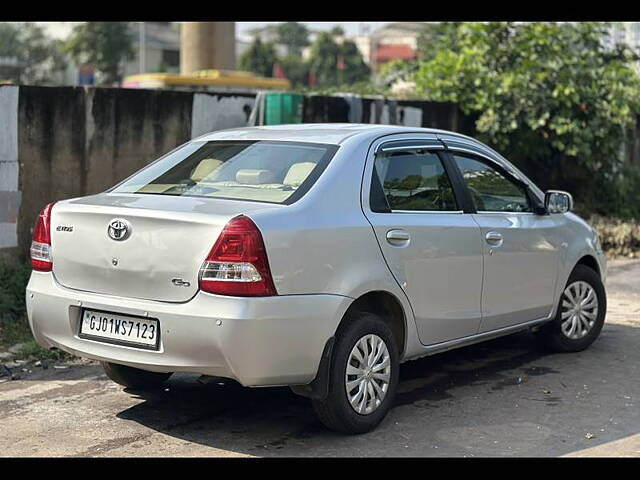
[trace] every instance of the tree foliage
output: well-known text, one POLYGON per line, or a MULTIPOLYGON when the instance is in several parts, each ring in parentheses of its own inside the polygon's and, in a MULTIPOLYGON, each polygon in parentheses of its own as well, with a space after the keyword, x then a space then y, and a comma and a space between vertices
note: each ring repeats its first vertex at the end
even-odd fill
POLYGON ((618 182, 623 165, 620 152, 626 130, 634 125, 640 108, 640 78, 633 65, 635 54, 625 47, 608 50, 603 43, 607 24, 593 22, 573 23, 523 23, 494 22, 445 24, 421 39, 420 51, 422 60, 413 76, 418 94, 429 100, 456 102, 466 113, 477 116, 476 128, 480 138, 506 154, 543 187, 564 187, 579 191, 578 199, 600 205, 606 202, 622 202, 612 194, 605 198, 598 194, 598 187, 618 182))
POLYGON ((331 33, 327 32, 321 32, 317 37, 311 47, 310 58, 310 69, 315 75, 316 81, 319 86, 332 85, 338 84, 337 75, 337 64, 339 52, 339 46, 335 41, 331 33))
POLYGON ((133 45, 129 30, 129 22, 87 22, 75 26, 65 45, 65 49, 78 64, 87 64, 95 66, 96 70, 103 78, 103 83, 110 84, 121 81, 122 73, 121 69, 123 61, 134 59, 133 45))
POLYGON ((269 42, 264 42, 257 36, 247 49, 241 56, 239 60, 239 65, 240 69, 253 72, 261 76, 270 77, 273 75, 273 67, 277 60, 277 54, 273 44, 269 42))
POLYGON ((293 87, 299 87, 308 85, 309 65, 300 56, 294 55, 287 55, 280 60, 280 63, 283 68, 288 79, 290 80, 293 87))
POLYGON ((366 81, 370 75, 370 69, 363 58, 355 43, 350 40, 344 40, 340 48, 340 56, 342 57, 343 69, 339 71, 338 78, 341 83, 352 84, 363 81, 366 81))
POLYGON ((326 89, 343 88, 356 85, 360 87, 369 82, 370 70, 354 42, 344 38, 344 30, 338 26, 327 32, 321 32, 311 46, 309 60, 302 58, 302 48, 309 45, 307 28, 295 22, 287 22, 278 25, 278 44, 286 46, 288 54, 279 56, 273 44, 262 42, 259 37, 254 38, 251 44, 241 56, 239 62, 239 68, 270 78, 275 64, 279 64, 294 87, 299 90, 308 88, 310 73, 316 79, 311 88, 326 89))
POLYGON ((340 43, 336 42, 334 35, 338 36, 345 33, 341 30, 336 30, 337 26, 330 32, 321 32, 311 47, 310 60, 310 70, 315 74, 317 85, 321 87, 358 83, 369 79, 370 72, 354 42, 346 39, 340 43))
POLYGON ((34 23, 0 23, 0 55, 3 59, 4 65, 0 65, 0 80, 10 80, 16 83, 33 84, 53 84, 58 83, 58 77, 66 67, 66 61, 63 54, 60 42, 52 39, 47 36, 42 28, 34 23))
POLYGON ((277 30, 279 43, 286 46, 288 55, 300 56, 303 48, 309 45, 309 31, 305 25, 295 22, 285 22, 278 25, 277 30))

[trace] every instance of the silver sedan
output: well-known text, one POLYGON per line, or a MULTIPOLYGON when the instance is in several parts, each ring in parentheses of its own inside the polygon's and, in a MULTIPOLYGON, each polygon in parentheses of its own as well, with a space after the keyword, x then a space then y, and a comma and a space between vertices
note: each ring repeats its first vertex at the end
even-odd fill
POLYGON ((352 124, 309 124, 234 129, 207 134, 180 146, 104 193, 47 204, 36 221, 31 252, 33 271, 27 290, 28 317, 38 344, 102 362, 109 378, 134 390, 157 387, 175 371, 234 379, 247 387, 286 385, 311 400, 318 416, 330 429, 357 434, 373 429, 392 407, 401 362, 528 329, 554 351, 573 352, 587 348, 601 332, 606 311, 605 260, 596 231, 572 212, 572 197, 564 191, 543 192, 496 151, 471 138, 442 130, 352 124))

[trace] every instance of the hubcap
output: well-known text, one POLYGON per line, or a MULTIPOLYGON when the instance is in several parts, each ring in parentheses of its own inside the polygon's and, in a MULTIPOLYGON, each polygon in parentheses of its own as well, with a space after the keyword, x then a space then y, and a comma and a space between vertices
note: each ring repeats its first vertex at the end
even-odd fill
POLYGON ((369 414, 375 411, 381 404, 387 392, 390 380, 391 368, 390 356, 385 342, 375 334, 369 334, 359 339, 349 355, 345 377, 345 384, 347 396, 352 407, 358 414, 369 414))
POLYGON ((578 339, 587 335, 595 323, 598 313, 598 300, 594 289, 587 283, 583 281, 577 281, 570 284, 564 291, 562 298, 561 321, 561 328, 564 335, 571 339, 578 339))

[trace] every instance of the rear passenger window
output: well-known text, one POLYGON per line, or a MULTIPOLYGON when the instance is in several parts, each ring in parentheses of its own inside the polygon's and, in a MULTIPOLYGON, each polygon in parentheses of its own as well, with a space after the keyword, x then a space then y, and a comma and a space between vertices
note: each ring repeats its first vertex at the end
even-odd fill
POLYGON ((382 186, 386 199, 391 210, 400 211, 454 211, 458 209, 451 183, 439 157, 436 153, 421 151, 403 151, 401 152, 386 152, 377 156, 375 162, 375 171, 382 186))

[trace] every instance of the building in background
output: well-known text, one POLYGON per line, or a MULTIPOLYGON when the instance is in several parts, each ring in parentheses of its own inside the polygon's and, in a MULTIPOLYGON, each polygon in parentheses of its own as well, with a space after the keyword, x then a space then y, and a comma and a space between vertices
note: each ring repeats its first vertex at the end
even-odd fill
POLYGON ((379 71, 380 67, 391 60, 414 60, 417 55, 417 47, 418 39, 425 27, 426 22, 398 22, 391 23, 372 32, 369 43, 368 50, 368 57, 370 66, 374 72, 379 71))
POLYGON ((130 22, 130 35, 132 40, 134 52, 134 58, 125 63, 123 70, 123 76, 149 72, 155 72, 178 73, 180 68, 180 25, 176 22, 130 22))

